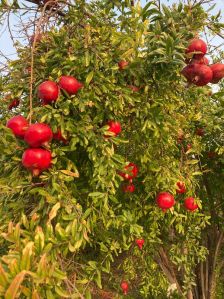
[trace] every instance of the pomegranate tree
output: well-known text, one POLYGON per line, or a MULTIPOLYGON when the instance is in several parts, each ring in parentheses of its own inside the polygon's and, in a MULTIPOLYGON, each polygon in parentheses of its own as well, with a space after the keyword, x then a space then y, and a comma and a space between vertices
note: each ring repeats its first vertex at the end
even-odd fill
POLYGON ((38 176, 41 172, 50 168, 51 164, 51 152, 47 150, 40 148, 29 148, 31 149, 26 149, 22 157, 22 162, 23 166, 32 172, 33 176, 38 176))
POLYGON ((20 138, 24 138, 25 133, 29 126, 28 122, 23 116, 19 115, 11 118, 7 123, 7 127, 11 129, 15 136, 20 138))
POLYGON ((34 147, 48 146, 48 144, 51 140, 53 136, 52 130, 51 129, 47 124, 41 123, 37 123, 30 125, 30 127, 28 129, 25 134, 24 139, 27 143, 29 146, 34 147))

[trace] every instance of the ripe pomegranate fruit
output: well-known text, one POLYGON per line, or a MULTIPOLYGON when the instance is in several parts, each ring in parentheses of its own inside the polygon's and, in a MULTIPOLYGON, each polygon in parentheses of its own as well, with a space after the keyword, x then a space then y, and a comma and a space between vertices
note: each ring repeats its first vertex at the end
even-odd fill
MULTIPOLYGON (((41 33, 37 33, 36 36, 36 43, 40 42, 42 38, 42 34, 41 33)), ((34 34, 30 37, 29 42, 31 44, 33 44, 35 38, 35 34, 34 34)))
POLYGON ((51 81, 46 81, 42 83, 41 83, 38 88, 38 97, 42 100, 44 105, 47 104, 48 104, 57 100, 59 93, 59 88, 55 82, 51 81))
POLYGON ((53 137, 53 134, 51 128, 47 125, 43 123, 37 123, 30 125, 30 126, 26 132, 24 138, 28 145, 32 147, 36 147, 47 146, 53 137))
POLYGON ((188 151, 191 149, 192 149, 192 144, 187 144, 185 151, 187 152, 188 151))
POLYGON ((138 92, 139 91, 139 87, 133 86, 135 85, 128 85, 129 88, 134 92, 138 92))
POLYGON ((18 107, 18 106, 20 102, 20 100, 18 99, 14 99, 8 106, 8 110, 12 110, 14 108, 18 107))
POLYGON ((186 50, 186 54, 198 52, 201 52, 199 53, 194 55, 195 58, 200 58, 204 56, 207 52, 207 45, 203 40, 199 39, 193 39, 188 46, 186 50))
POLYGON ((70 95, 73 95, 77 93, 83 86, 83 84, 78 81, 75 77, 69 76, 62 76, 59 81, 59 87, 64 90, 70 95))
POLYGON ((193 197, 189 197, 185 199, 184 204, 185 208, 190 211, 194 211, 194 210, 198 209, 198 205, 195 203, 195 199, 193 197))
POLYGON ((15 136, 21 138, 23 138, 27 129, 28 129, 29 125, 27 120, 22 116, 18 115, 13 117, 8 121, 6 126, 11 129, 15 136))
MULTIPOLYGON (((107 124, 109 127, 108 132, 112 132, 113 134, 113 136, 117 136, 121 131, 121 124, 119 122, 111 120, 111 122, 110 120, 107 124)), ((104 135, 104 137, 112 137, 112 135, 104 135)))
POLYGON ((127 185, 124 185, 123 188, 123 192, 128 193, 133 193, 135 191, 135 187, 133 183, 132 185, 131 183, 127 185))
POLYGON ((126 67, 127 69, 127 67, 129 64, 130 63, 124 60, 122 60, 118 62, 118 65, 120 70, 124 70, 126 67))
POLYGON ((124 179, 129 180, 130 180, 136 177, 138 173, 138 169, 136 165, 133 163, 129 163, 127 166, 126 165, 124 170, 127 172, 119 172, 119 175, 123 177, 124 179))
POLYGON ((213 159, 216 155, 216 153, 212 151, 211 151, 207 153, 207 156, 211 159, 213 159))
POLYGON ((200 137, 204 136, 205 132, 203 128, 196 128, 196 132, 195 130, 196 135, 200 136, 200 137))
POLYGON ((144 239, 136 239, 135 242, 137 246, 138 246, 141 251, 142 249, 145 241, 144 240, 144 239))
POLYGON ((190 64, 196 64, 194 63, 200 64, 209 65, 209 61, 207 57, 203 56, 205 57, 198 58, 200 59, 195 58, 191 60, 190 64))
POLYGON ((193 83, 198 86, 203 86, 211 82, 213 75, 213 73, 210 67, 202 64, 198 64, 194 63, 195 64, 190 64, 185 67, 184 68, 181 72, 188 81, 188 82, 193 83))
POLYGON ((177 182, 177 184, 176 184, 178 188, 177 190, 176 188, 176 192, 180 194, 182 194, 186 192, 186 188, 184 183, 182 182, 177 182))
POLYGON ((51 164, 51 152, 47 150, 40 148, 29 148, 31 149, 26 149, 22 157, 22 162, 23 166, 31 171, 32 171, 33 176, 38 176, 41 172, 50 168, 51 164))
POLYGON ((162 210, 166 211, 168 209, 173 207, 175 203, 175 199, 174 198, 170 193, 166 192, 162 192, 158 194, 156 200, 157 204, 162 210))
POLYGON ((63 142, 65 144, 69 143, 67 142, 69 141, 65 139, 62 135, 62 133, 60 129, 58 129, 56 133, 53 133, 53 139, 58 140, 56 141, 63 142))
POLYGON ((213 77, 211 81, 211 83, 218 83, 224 76, 224 64, 218 63, 211 65, 210 67, 213 73, 213 77))
POLYGON ((127 281, 122 281, 121 284, 122 285, 120 285, 124 295, 127 295, 129 287, 129 285, 127 281))

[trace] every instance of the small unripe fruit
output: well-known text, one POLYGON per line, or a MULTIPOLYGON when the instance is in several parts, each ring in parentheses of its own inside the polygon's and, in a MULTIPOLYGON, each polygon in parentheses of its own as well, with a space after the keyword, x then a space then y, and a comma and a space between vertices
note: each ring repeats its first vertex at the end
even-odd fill
MULTIPOLYGON (((111 120, 112 121, 110 121, 106 124, 109 126, 108 131, 108 132, 112 132, 113 134, 113 136, 118 136, 116 135, 120 134, 121 130, 121 124, 119 122, 111 120)), ((105 133, 104 137, 112 137, 112 135, 106 135, 105 133)))
POLYGON ((51 81, 46 81, 42 83, 41 83, 38 88, 38 96, 43 102, 43 104, 49 104, 56 101, 59 95, 59 88, 57 84, 55 82, 51 81))
POLYGON ((136 239, 135 242, 137 246, 138 246, 141 251, 142 249, 145 241, 144 240, 144 239, 136 239))
POLYGON ((127 281, 122 281, 121 284, 121 288, 123 292, 124 295, 127 295, 129 287, 129 285, 127 281))
POLYGON ((23 138, 29 126, 28 121, 22 116, 18 115, 13 117, 8 121, 6 126, 11 129, 15 136, 21 138, 23 138))
POLYGON ((193 197, 189 197, 185 199, 184 204, 185 208, 190 211, 194 211, 198 209, 198 205, 195 203, 195 199, 193 197))
POLYGON ((70 95, 75 95, 83 86, 83 84, 78 81, 75 77, 71 76, 62 76, 59 81, 59 87, 64 90, 70 95))
POLYGON ((124 60, 122 60, 118 62, 118 65, 120 70, 124 70, 126 67, 127 69, 127 67, 129 64, 130 63, 124 60))
POLYGON ((119 172, 119 175, 123 177, 124 179, 129 180, 130 180, 136 177, 138 173, 138 168, 134 163, 130 163, 126 166, 125 167, 125 171, 127 172, 123 173, 125 172, 119 172))
POLYGON ((158 207, 159 207, 163 210, 166 211, 166 210, 171 208, 173 207, 175 203, 175 199, 174 198, 170 193, 166 192, 162 192, 158 194, 156 200, 158 207))
POLYGON ((33 176, 38 176, 41 172, 50 168, 51 164, 51 152, 47 150, 40 148, 31 148, 24 151, 22 158, 22 162, 23 166, 32 172, 33 176))
POLYGON ((25 134, 24 139, 30 147, 36 147, 47 146, 53 137, 53 134, 51 128, 47 125, 43 123, 37 123, 30 125, 30 127, 28 129, 25 134))

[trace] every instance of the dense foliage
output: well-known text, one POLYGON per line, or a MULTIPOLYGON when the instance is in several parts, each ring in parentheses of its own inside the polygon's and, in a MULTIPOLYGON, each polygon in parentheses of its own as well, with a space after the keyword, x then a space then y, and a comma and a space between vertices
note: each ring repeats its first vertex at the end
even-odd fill
MULTIPOLYGON (((2 298, 122 298, 121 280, 129 281, 128 298, 199 298, 216 298, 222 298, 224 278, 221 267, 222 259, 220 251, 223 241, 223 114, 224 90, 221 82, 218 91, 214 92, 210 86, 200 87, 188 85, 180 72, 185 65, 185 50, 190 40, 204 30, 210 30, 210 34, 220 31, 219 17, 212 16, 199 4, 160 6, 150 0, 145 7, 125 1, 95 1, 91 3, 80 0, 72 4, 39 5, 35 30, 43 35, 27 45, 17 45, 18 59, 9 62, 8 72, 1 75, 1 125, 0 188, 1 192, 0 219, 1 238, 0 293, 2 298), (43 122, 49 125, 55 134, 59 128, 67 143, 53 139, 50 146, 53 157, 52 167, 36 178, 22 166, 21 159, 27 144, 21 139, 15 138, 12 133, 5 125, 8 119, 17 114, 23 115, 33 122, 43 122), (50 105, 42 105, 37 95, 37 88, 45 79, 57 82, 62 75, 73 75, 84 85, 77 94, 71 96, 62 90, 57 101, 50 105), (134 193, 122 192, 126 181, 119 174, 130 162, 135 163, 139 171, 133 182, 135 189, 134 193), (176 205, 165 213, 156 204, 156 194, 167 191, 174 194, 176 205), (109 120, 120 121, 122 132, 117 136, 106 136, 109 120), (190 196, 195 197, 200 209, 191 213, 184 208, 184 199, 190 196), (176 194, 177 181, 184 181, 186 188, 186 194, 176 194), (9 103, 16 98, 20 100, 18 107, 8 110, 9 103), (145 240, 142 250, 134 243, 138 237, 145 240), (117 64, 122 60, 128 61, 128 65, 121 70, 117 64), (203 128, 205 133, 202 137, 195 133, 198 128, 203 128), (216 283, 217 272, 220 278, 216 283)), ((2 2, 1 11, 2 15, 13 7, 2 2)), ((20 10, 22 4, 15 4, 14 10, 20 10)), ((213 59, 221 60, 216 54, 213 59)))

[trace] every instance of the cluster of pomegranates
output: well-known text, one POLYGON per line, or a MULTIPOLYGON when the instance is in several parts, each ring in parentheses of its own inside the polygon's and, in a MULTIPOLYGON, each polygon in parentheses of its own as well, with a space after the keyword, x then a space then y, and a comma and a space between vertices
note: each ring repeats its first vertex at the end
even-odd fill
POLYGON ((48 125, 41 123, 37 123, 30 125, 26 119, 23 116, 19 115, 11 118, 7 123, 7 127, 10 128, 16 137, 21 138, 29 145, 29 148, 24 151, 22 158, 22 162, 23 166, 32 172, 33 176, 37 176, 43 171, 47 169, 51 166, 51 152, 45 148, 51 140, 53 138, 53 134, 51 129, 48 125))
MULTIPOLYGON (((162 209, 165 212, 169 209, 173 207, 175 204, 175 200, 173 195, 167 192, 162 192, 157 195, 156 200, 158 207, 162 209)), ((194 198, 192 197, 187 197, 184 201, 184 207, 189 211, 194 211, 198 209, 198 206, 194 198)), ((180 194, 184 194, 186 191, 186 187, 184 183, 182 182, 177 182, 177 187, 176 192, 180 194)))
POLYGON ((192 58, 187 58, 186 61, 188 64, 182 71, 182 73, 188 81, 190 83, 194 84, 198 86, 203 86, 209 83, 218 83, 224 76, 224 64, 220 63, 216 63, 209 66, 209 60, 205 55, 207 52, 207 44, 203 40, 199 39, 193 39, 190 43, 186 51, 187 56, 192 58))
POLYGON ((138 173, 138 169, 137 165, 131 162, 126 166, 125 165, 124 171, 119 171, 118 174, 122 177, 124 178, 125 182, 122 189, 123 189, 123 192, 128 193, 133 193, 135 191, 135 187, 133 183, 133 179, 136 178, 136 177, 138 173))

